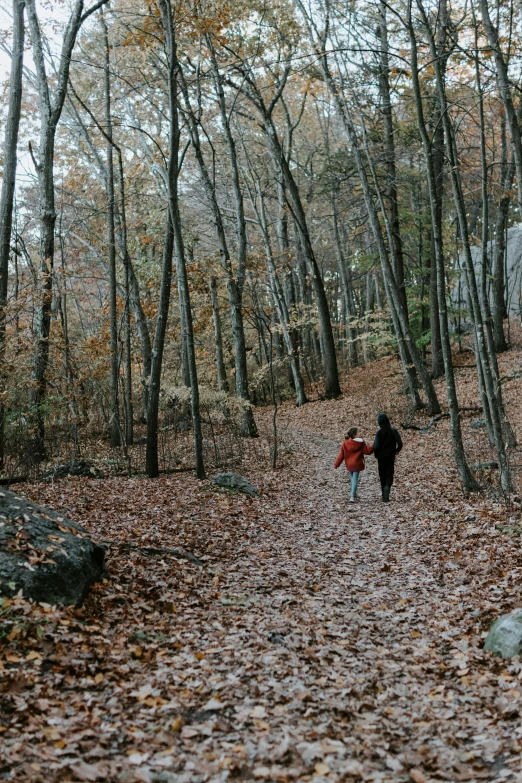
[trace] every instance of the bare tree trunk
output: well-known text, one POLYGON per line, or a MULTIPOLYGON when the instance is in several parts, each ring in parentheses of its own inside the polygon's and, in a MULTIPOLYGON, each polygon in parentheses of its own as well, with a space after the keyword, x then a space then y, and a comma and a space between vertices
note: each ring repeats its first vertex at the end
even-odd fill
MULTIPOLYGON (((384 285, 387 295, 404 372, 414 405, 418 406, 420 402, 410 361, 410 356, 427 398, 429 411, 433 414, 440 412, 440 407, 432 381, 427 372, 410 327, 407 314, 403 308, 379 217, 360 146, 358 134, 355 128, 349 108, 333 78, 329 65, 325 37, 318 30, 315 22, 307 12, 301 0, 296 0, 308 25, 311 41, 319 57, 327 86, 337 106, 344 127, 351 144, 354 156, 372 231, 380 259, 384 285)), ((389 223, 376 178, 374 167, 369 154, 368 143, 365 134, 365 146, 367 162, 371 170, 373 184, 377 195, 389 238, 390 251, 394 253, 394 246, 391 240, 389 223)))
POLYGON ((61 272, 61 281, 58 287, 57 305, 59 310, 62 328, 63 337, 65 381, 67 390, 70 395, 70 406, 73 418, 72 431, 75 457, 79 457, 81 452, 80 447, 79 432, 80 412, 76 389, 76 379, 71 358, 71 354, 69 338, 67 296, 67 278, 65 268, 64 238, 60 230, 61 272))
POLYGON ((341 394, 334 338, 330 316, 328 301, 321 273, 315 255, 298 187, 291 170, 277 134, 273 120, 260 99, 257 103, 262 112, 264 127, 270 149, 274 158, 277 162, 286 187, 286 192, 299 234, 304 257, 307 264, 316 302, 320 326, 323 352, 323 364, 325 376, 326 397, 335 398, 341 394))
POLYGON ((347 330, 349 363, 351 367, 356 367, 358 363, 357 338, 358 340, 357 330, 352 323, 354 316, 352 283, 350 271, 345 256, 343 249, 339 227, 337 204, 337 198, 335 192, 332 195, 333 226, 338 268, 344 305, 347 330))
POLYGON ((379 31, 380 45, 379 83, 381 102, 381 112, 383 119, 387 178, 385 195, 389 211, 390 239, 393 246, 392 258, 394 262, 393 270, 401 302, 404 312, 408 315, 408 309, 405 284, 404 263, 400 226, 398 202, 395 147, 392 106, 390 94, 389 71, 389 51, 386 8, 388 4, 383 0, 379 0, 379 31))
POLYGON ((180 350, 181 374, 181 380, 182 386, 190 388, 191 384, 190 375, 189 353, 187 341, 187 332, 184 323, 184 295, 182 287, 182 280, 178 274, 177 278, 178 298, 178 304, 180 316, 181 343, 180 350))
POLYGON ((514 432, 507 418, 503 401, 498 364, 495 347, 493 320, 487 285, 488 273, 488 243, 489 221, 489 203, 487 181, 488 173, 485 118, 484 111, 484 97, 480 74, 479 61, 478 32, 476 20, 473 12, 475 39, 475 65, 477 89, 479 96, 479 112, 481 137, 480 146, 481 168, 482 222, 482 248, 481 293, 483 317, 488 356, 491 364, 491 370, 503 435, 503 442, 508 446, 512 447, 516 445, 516 440, 514 432))
POLYGON ((495 241, 492 248, 493 260, 492 266, 493 314, 493 327, 495 347, 496 352, 504 352, 508 347, 504 331, 504 320, 506 316, 505 277, 504 271, 505 255, 507 251, 506 232, 511 201, 511 194, 515 173, 515 159, 512 153, 508 163, 508 155, 505 116, 501 117, 502 129, 501 176, 501 184, 502 194, 499 202, 497 218, 495 228, 495 241))
MULTIPOLYGON (((121 257, 127 266, 128 278, 128 295, 123 292, 124 297, 128 302, 133 314, 136 324, 140 341, 142 364, 143 405, 143 417, 145 421, 148 404, 148 387, 151 365, 151 341, 148 323, 142 304, 139 284, 128 249, 125 213, 124 177, 121 148, 113 141, 113 147, 118 152, 119 168, 120 206, 115 200, 115 217, 117 222, 122 228, 118 233, 118 239, 121 257)), ((92 150, 100 176, 107 180, 107 171, 105 163, 97 153, 87 128, 74 104, 71 99, 70 103, 75 119, 79 125, 90 149, 92 150)), ((91 110, 81 99, 75 90, 72 84, 69 85, 79 105, 87 112, 102 135, 107 138, 104 127, 100 124, 91 110)), ((108 272, 109 267, 104 261, 102 257, 98 254, 102 267, 108 272)), ((85 240, 77 236, 85 244, 85 240)))
MULTIPOLYGON (((299 359, 299 367, 301 368, 303 358, 302 353, 303 348, 300 334, 300 330, 291 325, 292 315, 293 317, 296 304, 296 294, 293 269, 290 264, 290 245, 288 223, 288 215, 287 204, 284 185, 280 176, 276 176, 278 212, 276 227, 278 250, 280 263, 285 270, 285 277, 283 283, 284 296, 290 320, 289 328, 292 336, 292 340, 298 353, 299 359)), ((294 384, 292 369, 290 367, 291 381, 294 384)))
POLYGON ((445 82, 439 65, 439 53, 431 27, 421 0, 417 1, 424 29, 427 35, 434 66, 438 94, 444 125, 446 150, 450 169, 454 202, 457 216, 466 270, 471 306, 471 315, 474 326, 477 352, 477 359, 481 364, 485 389, 489 401, 493 427, 493 432, 499 465, 502 488, 506 492, 511 491, 511 481, 509 465, 504 440, 502 403, 499 393, 499 385, 495 378, 495 373, 485 333, 485 326, 480 304, 480 300, 471 251, 465 201, 463 191, 455 137, 446 99, 445 82))
POLYGON ((143 406, 144 418, 147 418, 149 391, 149 382, 151 370, 152 356, 152 349, 150 333, 147 318, 143 309, 140 292, 139 283, 136 277, 132 261, 129 256, 128 260, 129 286, 129 302, 137 328, 140 340, 142 364, 143 406))
MULTIPOLYGON (((216 198, 215 189, 202 153, 198 126, 196 117, 191 107, 187 88, 181 66, 179 72, 180 85, 183 95, 191 142, 203 183, 204 189, 211 208, 219 246, 221 264, 225 272, 231 319, 234 353, 236 396, 245 400, 244 412, 242 422, 242 435, 249 437, 256 437, 258 433, 253 414, 252 408, 249 404, 248 374, 245 335, 242 306, 242 289, 244 282, 245 269, 234 271, 227 243, 222 213, 216 198)), ((220 85, 218 73, 215 81, 220 85)), ((247 260, 240 257, 240 264, 247 260)))
POLYGON ((124 318, 125 340, 125 387, 126 391, 125 398, 125 435, 126 447, 134 444, 134 409, 132 375, 131 321, 131 261, 128 249, 126 215, 124 170, 121 149, 118 147, 118 161, 120 200, 119 219, 119 236, 121 253, 124 265, 124 318))
POLYGON ((414 31, 411 20, 411 0, 408 9, 408 31, 410 36, 412 79, 415 105, 419 130, 423 144, 428 185, 432 231, 437 278, 437 293, 440 322, 441 346, 444 365, 447 395, 450 418, 450 427, 455 460, 463 486, 466 491, 478 490, 478 485, 470 471, 463 444, 459 410, 451 348, 446 292, 446 280, 443 249, 443 239, 441 228, 439 209, 439 190, 436 177, 443 173, 437 169, 436 158, 438 153, 428 135, 424 115, 418 70, 417 47, 414 31))
MULTIPOLYGON (((296 405, 301 406, 308 402, 300 370, 298 348, 294 340, 294 335, 289 326, 290 318, 283 290, 279 278, 274 260, 270 239, 264 204, 264 199, 258 179, 256 182, 259 207, 253 199, 253 205, 259 221, 267 258, 270 283, 272 295, 283 331, 284 338, 290 363, 296 395, 296 405)), ((272 331, 270 337, 272 342, 272 331)), ((273 368, 271 363, 271 373, 273 368)))
POLYGON ((125 262, 125 303, 124 307, 125 335, 125 441, 127 446, 132 446, 134 442, 134 403, 132 391, 132 352, 131 329, 130 306, 130 278, 129 259, 127 255, 125 262))
MULTIPOLYGON (((440 315, 440 310, 438 300, 438 282, 437 251, 432 231, 431 239, 430 290, 430 321, 431 343, 431 372, 434 379, 441 377, 445 372, 442 345, 440 315)), ((434 194, 436 200, 434 205, 438 231, 438 235, 442 237, 443 199, 444 195, 444 134, 438 102, 432 114, 431 120, 433 129, 431 146, 432 150, 431 155, 434 172, 436 190, 434 194)))
POLYGON ((170 0, 160 0, 160 8, 165 36, 168 76, 169 118, 169 144, 167 166, 168 196, 169 204, 166 215, 165 237, 163 249, 162 270, 158 309, 152 347, 147 418, 146 453, 146 472, 149 477, 154 478, 159 475, 158 444, 159 406, 161 377, 166 330, 170 304, 172 283, 172 269, 174 245, 173 211, 170 202, 176 198, 177 164, 179 141, 175 116, 176 112, 177 91, 175 86, 176 72, 172 56, 172 38, 174 34, 172 24, 170 0))
POLYGON ((147 450, 146 459, 148 476, 158 476, 158 422, 161 370, 171 289, 172 265, 172 252, 175 247, 178 284, 181 295, 182 327, 186 341, 190 374, 191 404, 196 470, 197 477, 201 479, 205 476, 199 395, 191 308, 178 196, 179 132, 178 107, 178 66, 175 27, 170 0, 159 0, 167 62, 167 81, 169 100, 169 147, 167 183, 168 187, 168 221, 163 263, 162 283, 160 293, 160 303, 154 339, 149 416, 147 426, 147 450))
POLYGON ((292 213, 302 256, 305 261, 316 301, 320 331, 321 350, 317 352, 322 359, 325 378, 326 396, 333 398, 341 394, 334 336, 331 322, 329 305, 320 268, 317 262, 298 185, 292 173, 289 161, 277 132, 273 117, 274 109, 281 97, 290 70, 287 66, 274 97, 267 103, 256 83, 252 72, 245 62, 242 71, 244 79, 241 89, 254 105, 260 114, 268 148, 274 162, 277 174, 281 177, 287 203, 292 213))
POLYGON ((222 391, 228 393, 229 389, 224 360, 223 345, 221 322, 216 278, 212 277, 209 288, 212 308, 216 357, 216 366, 218 391, 222 391))
POLYGON ((46 396, 50 338, 54 256, 54 231, 56 219, 54 183, 54 155, 56 130, 59 122, 66 94, 71 58, 78 32, 84 20, 108 1, 100 0, 83 14, 83 0, 75 0, 63 37, 57 72, 53 79, 55 86, 52 94, 47 76, 43 42, 36 7, 36 0, 26 0, 27 13, 31 35, 33 57, 36 73, 40 118, 40 133, 38 161, 30 148, 38 180, 40 251, 39 288, 34 327, 36 340, 33 364, 33 385, 31 397, 35 423, 34 456, 38 461, 45 457, 45 426, 43 404, 46 396))
POLYGON ((189 380, 191 392, 191 409, 193 430, 196 474, 199 479, 204 479, 206 475, 204 465, 202 427, 200 408, 200 401, 195 349, 192 313, 183 239, 181 221, 179 210, 179 203, 176 197, 174 217, 174 236, 178 285, 181 296, 181 304, 182 328, 189 374, 189 380))
POLYGON ((278 449, 277 415, 278 408, 275 390, 275 381, 273 367, 273 337, 272 332, 269 327, 268 328, 270 339, 270 358, 269 362, 270 382, 271 399, 273 408, 272 421, 272 434, 273 438, 272 459, 272 469, 276 469, 277 465, 278 449))
POLYGON ((365 363, 371 362, 375 357, 370 341, 371 337, 372 319, 373 304, 374 298, 374 292, 372 282, 371 275, 368 271, 365 276, 366 284, 366 296, 365 317, 366 329, 364 356, 365 363))
POLYGON ((6 366, 6 312, 8 288, 8 275, 17 161, 17 150, 21 109, 24 41, 25 34, 24 25, 25 0, 13 0, 13 27, 9 103, 4 137, 2 186, 0 198, 0 470, 3 470, 5 455, 5 421, 4 390, 7 379, 6 366))
POLYGON ((107 170, 106 185, 107 207, 107 233, 109 280, 109 317, 110 339, 110 369, 111 395, 109 425, 111 447, 117 447, 121 445, 121 436, 119 410, 119 375, 117 293, 116 266, 115 207, 113 143, 111 104, 110 51, 108 32, 102 9, 100 16, 104 47, 104 97, 107 170))
MULTIPOLYGON (((222 74, 220 73, 211 37, 207 34, 206 39, 209 49, 212 63, 214 82, 227 147, 236 216, 236 230, 238 247, 237 252, 237 266, 234 289, 232 293, 233 309, 233 318, 232 322, 234 338, 234 343, 238 345, 235 353, 237 357, 236 368, 236 387, 238 395, 249 402, 248 376, 242 307, 242 296, 246 272, 247 250, 246 222, 244 212, 244 203, 243 194, 240 182, 240 174, 235 141, 230 126, 230 115, 226 105, 222 74)), ((252 437, 257 437, 257 428, 255 423, 251 405, 246 405, 244 411, 243 434, 252 437)))
POLYGON ((487 37, 494 54, 499 89, 505 112, 512 143, 517 177, 518 187, 517 193, 519 209, 522 218, 522 134, 518 117, 515 108, 509 80, 508 66, 501 49, 498 30, 492 22, 489 11, 488 0, 480 0, 482 18, 487 37))

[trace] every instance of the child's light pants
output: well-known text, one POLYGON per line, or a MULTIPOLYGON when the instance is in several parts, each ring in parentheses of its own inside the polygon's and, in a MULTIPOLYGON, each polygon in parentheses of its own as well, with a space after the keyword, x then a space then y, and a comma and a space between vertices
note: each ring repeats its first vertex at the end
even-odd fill
POLYGON ((357 491, 359 475, 359 472, 355 472, 349 471, 351 476, 351 497, 355 497, 357 491))

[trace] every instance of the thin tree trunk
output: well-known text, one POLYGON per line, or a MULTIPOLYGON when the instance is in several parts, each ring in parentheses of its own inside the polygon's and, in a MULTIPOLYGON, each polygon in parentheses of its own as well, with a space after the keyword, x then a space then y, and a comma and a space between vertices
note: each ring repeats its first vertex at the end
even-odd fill
POLYGON ((366 284, 366 298, 365 315, 366 329, 364 358, 366 363, 370 362, 375 358, 373 350, 371 346, 372 313, 373 309, 374 292, 371 277, 371 275, 368 271, 365 276, 366 284))
POLYGON ((212 277, 209 288, 213 317, 214 334, 216 357, 216 361, 217 381, 218 391, 228 393, 229 389, 224 360, 223 344, 221 322, 216 278, 212 277))
POLYGON ((301 246, 310 276, 316 302, 320 326, 323 351, 323 364, 325 376, 326 396, 330 398, 335 398, 341 394, 334 338, 331 322, 328 301, 321 273, 315 255, 299 190, 278 137, 274 122, 260 98, 256 103, 262 114, 264 128, 270 150, 277 163, 285 184, 288 201, 295 219, 295 224, 300 236, 301 246))
POLYGON ((483 374, 485 390, 490 402, 490 408, 502 487, 505 492, 509 492, 511 488, 510 468, 504 443, 502 405, 499 395, 499 385, 495 381, 495 375, 489 350, 485 337, 485 326, 482 314, 478 289, 469 238, 469 231, 454 130, 450 117, 446 99, 445 83, 440 68, 438 48, 421 0, 417 0, 417 5, 421 14, 424 29, 427 35, 435 72, 438 94, 444 125, 446 149, 451 176, 453 196, 466 269, 471 306, 471 314, 475 332, 477 355, 477 359, 481 364, 481 370, 483 374))
POLYGON ((505 255, 507 251, 506 232, 511 201, 511 194, 515 173, 515 159, 512 153, 508 164, 508 155, 505 117, 501 117, 502 129, 501 178, 502 194, 499 203, 495 231, 495 241, 492 248, 493 259, 492 270, 493 281, 492 286, 492 293, 493 327, 495 347, 496 352, 502 352, 508 349, 504 331, 504 319, 506 315, 505 276, 505 255))
POLYGON ((357 340, 357 330, 352 323, 354 317, 353 304, 353 295, 350 271, 344 255, 339 226, 336 194, 332 193, 332 200, 333 222, 335 244, 337 257, 337 261, 341 284, 341 289, 343 296, 347 329, 348 345, 348 353, 349 363, 351 367, 356 367, 358 363, 357 340))
POLYGON ((109 280, 109 316, 110 338, 110 369, 111 395, 109 425, 111 447, 117 447, 121 445, 121 434, 119 412, 119 377, 117 293, 116 266, 115 207, 114 171, 111 102, 110 59, 110 50, 107 25, 102 10, 100 16, 104 47, 104 95, 107 172, 106 184, 107 206, 107 233, 109 280))
POLYGON ((170 0, 159 0, 165 43, 167 62, 167 81, 169 100, 169 133, 168 184, 168 234, 172 234, 172 240, 168 242, 170 254, 165 253, 160 301, 160 309, 154 343, 156 349, 156 357, 153 351, 154 385, 154 409, 152 405, 153 397, 151 382, 151 408, 155 414, 155 422, 150 422, 150 414, 147 430, 147 471, 149 475, 158 475, 157 438, 161 368, 171 287, 172 248, 175 248, 178 285, 181 297, 181 306, 182 328, 185 338, 190 375, 191 405, 196 471, 197 477, 201 479, 205 478, 200 407, 191 306, 179 205, 178 185, 179 147, 180 136, 178 114, 178 72, 177 45, 175 35, 175 24, 170 0))
POLYGON ((186 264, 181 222, 178 199, 172 204, 175 208, 174 217, 174 236, 177 274, 181 296, 181 308, 182 324, 191 392, 191 409, 193 430, 196 474, 199 479, 204 479, 206 475, 204 466, 202 426, 200 407, 200 400, 193 327, 193 322, 190 298, 190 294, 186 264))
POLYGON ((56 85, 52 94, 47 76, 43 42, 36 7, 36 0, 26 0, 27 13, 31 34, 33 58, 35 67, 40 117, 40 133, 38 161, 30 147, 38 181, 39 230, 40 240, 39 290, 34 323, 35 341, 31 400, 35 423, 34 444, 33 452, 35 459, 40 460, 45 457, 45 425, 43 404, 46 396, 50 338, 54 256, 54 231, 56 219, 54 184, 54 155, 56 131, 63 107, 66 94, 71 58, 78 32, 83 22, 94 12, 106 4, 107 0, 100 0, 83 14, 83 0, 76 0, 64 33, 57 72, 54 80, 56 85))
MULTIPOLYGON (((124 181, 121 148, 113 141, 113 145, 118 154, 119 166, 120 206, 115 201, 115 216, 117 223, 124 228, 118 232, 118 239, 121 257, 126 264, 129 276, 128 299, 137 328, 140 341, 142 364, 143 408, 143 420, 146 421, 148 402, 148 388, 151 365, 151 340, 147 318, 144 312, 141 297, 139 284, 128 249, 125 213, 124 181)), ((74 118, 79 125, 86 140, 93 153, 100 176, 107 180, 107 170, 91 139, 87 128, 73 102, 71 101, 71 106, 74 112, 74 118)), ((107 139, 105 128, 100 124, 91 110, 81 99, 71 84, 71 89, 77 101, 88 114, 102 135, 107 139)), ((98 252, 97 255, 103 268, 108 271, 108 266, 98 252)), ((93 248, 82 238, 77 236, 80 241, 91 249, 93 248)))
POLYGON ((400 225, 398 202, 395 147, 392 106, 390 92, 389 71, 389 51, 386 8, 388 4, 383 0, 379 0, 379 31, 380 45, 379 83, 381 102, 381 112, 383 119, 387 178, 385 195, 389 212, 390 236, 393 247, 392 257, 394 262, 393 270, 401 302, 404 312, 408 315, 408 309, 405 284, 404 263, 400 225))
MULTIPOLYGON (((294 341, 294 335, 289 327, 290 317, 283 291, 275 265, 270 239, 264 204, 264 200, 259 181, 256 181, 259 207, 253 202, 258 218, 263 238, 267 260, 272 295, 283 331, 284 338, 290 363, 296 396, 296 405, 301 406, 308 402, 300 370, 298 348, 294 341)), ((272 333, 270 335, 272 341, 272 333)))
MULTIPOLYGON (((233 319, 232 323, 237 360, 236 365, 236 387, 238 396, 249 402, 248 373, 242 307, 242 300, 243 290, 246 273, 247 251, 247 241, 243 194, 240 181, 240 174, 235 141, 230 126, 230 117, 226 104, 222 75, 219 69, 211 37, 207 34, 206 41, 210 52, 215 89, 227 147, 234 199, 236 218, 237 252, 237 267, 235 276, 235 285, 232 292, 233 310, 233 319)), ((246 405, 244 409, 243 434, 252 437, 257 437, 258 434, 251 405, 246 405)))
POLYGON ((61 269, 61 284, 59 287, 58 304, 62 328, 64 349, 64 359, 65 379, 67 390, 70 395, 73 420, 72 431, 75 457, 80 457, 79 423, 80 419, 80 414, 75 385, 76 380, 71 358, 68 322, 67 293, 67 281, 65 265, 64 240, 60 230, 61 269))
POLYGON ((446 295, 446 280, 443 249, 443 239, 441 228, 439 210, 439 191, 437 183, 437 174, 443 174, 437 168, 435 159, 438 153, 428 135, 424 115, 418 70, 416 41, 411 19, 411 0, 408 9, 408 30, 410 37, 413 92, 419 130, 423 145, 428 186, 434 253, 436 262, 438 306, 440 323, 441 347, 444 365, 447 395, 450 418, 450 428, 455 460, 463 486, 466 491, 478 490, 478 485, 469 468, 464 448, 452 356, 446 295))
POLYGON ((178 274, 177 278, 178 298, 178 304, 180 316, 180 322, 181 342, 180 351, 181 373, 181 385, 190 388, 191 384, 190 375, 190 371, 189 352, 187 340, 187 331, 184 325, 184 295, 182 287, 182 279, 178 274))
MULTIPOLYGON (((322 37, 316 42, 313 35, 314 25, 301 0, 296 0, 309 27, 310 37, 319 57, 327 86, 336 104, 352 148, 374 239, 377 245, 383 278, 383 282, 387 295, 404 372, 414 405, 419 405, 418 393, 414 393, 415 385, 409 358, 411 358, 427 398, 428 408, 431 414, 440 413, 440 407, 432 381, 427 372, 410 327, 407 314, 402 305, 396 281, 394 275, 368 176, 364 163, 359 140, 349 109, 334 80, 329 67, 326 50, 326 39, 322 37)), ((394 249, 387 215, 378 186, 365 135, 366 155, 388 234, 390 251, 394 249)))
POLYGON ((230 311, 234 353, 236 396, 245 400, 244 412, 242 419, 242 435, 249 437, 256 437, 258 433, 253 414, 252 408, 249 403, 248 375, 245 334, 242 307, 242 286, 244 279, 244 270, 240 277, 233 268, 226 238, 223 218, 216 196, 215 189, 202 153, 198 127, 196 118, 190 104, 188 90, 181 67, 179 73, 180 85, 183 95, 185 107, 188 119, 188 128, 192 145, 202 180, 205 192, 212 212, 219 248, 221 264, 225 272, 230 311))
POLYGON ((6 312, 8 288, 8 277, 17 159, 17 150, 21 109, 24 41, 24 18, 25 0, 13 0, 13 29, 9 101, 8 113, 5 128, 3 155, 4 163, 2 177, 2 188, 0 198, 0 470, 4 469, 5 449, 5 419, 4 392, 7 379, 6 369, 6 312))
POLYGON ((125 296, 124 313, 125 335, 125 386, 126 390, 125 409, 125 438, 127 447, 133 445, 134 439, 134 408, 133 393, 132 370, 132 354, 131 331, 130 302, 130 259, 126 256, 124 272, 125 272, 125 296))
MULTIPOLYGON (((444 375, 445 369, 442 351, 442 344, 440 316, 440 310, 438 302, 438 282, 437 251, 432 231, 430 247, 431 254, 430 275, 430 321, 431 343, 431 366, 432 378, 436 379, 444 375)), ((431 156, 435 180, 435 217, 438 229, 437 234, 442 237, 443 202, 444 192, 444 133, 437 101, 436 106, 432 113, 431 120, 433 129, 431 147, 431 156)))
POLYGON ((499 90, 505 111, 512 143, 518 184, 517 194, 520 213, 522 217, 522 134, 518 117, 515 108, 509 80, 508 66, 501 49, 498 30, 491 21, 488 4, 488 0, 480 0, 482 18, 487 37, 494 54, 499 90))
POLYGON ((170 203, 178 197, 176 192, 179 140, 176 119, 177 104, 176 75, 176 67, 173 61, 172 38, 174 34, 172 24, 170 0, 160 0, 160 10, 164 29, 168 74, 169 121, 169 143, 167 167, 168 199, 169 203, 166 216, 165 237, 163 250, 161 283, 157 315, 152 347, 146 443, 146 472, 149 477, 154 478, 159 475, 158 444, 159 405, 161 377, 166 330, 170 304, 172 283, 172 268, 174 245, 173 210, 170 203))
POLYGON ((119 209, 115 209, 115 216, 118 222, 118 240, 120 248, 120 253, 124 267, 124 325, 125 347, 125 441, 126 447, 133 445, 134 437, 134 408, 132 386, 132 361, 131 338, 131 270, 132 266, 128 248, 126 214, 125 183, 122 152, 119 146, 114 145, 117 151, 118 159, 119 201, 119 209))

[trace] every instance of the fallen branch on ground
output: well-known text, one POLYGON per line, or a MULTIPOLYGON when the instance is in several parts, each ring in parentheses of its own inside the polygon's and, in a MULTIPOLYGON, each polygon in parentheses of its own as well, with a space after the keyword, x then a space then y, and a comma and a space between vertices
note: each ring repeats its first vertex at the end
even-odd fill
POLYGON ((118 547, 124 550, 136 551, 148 556, 157 555, 168 554, 180 559, 185 559, 200 566, 204 566, 204 563, 198 557, 187 551, 181 548, 160 548, 144 546, 144 547, 137 546, 126 543, 120 543, 113 541, 104 540, 101 545, 108 545, 118 547))
POLYGON ((21 476, 5 477, 0 477, 0 486, 9 486, 10 484, 26 482, 30 479, 27 475, 19 475, 21 476))
MULTIPOLYGON (((445 412, 432 417, 426 425, 421 426, 405 422, 401 423, 401 427, 404 429, 408 429, 420 431, 427 431, 432 426, 439 421, 450 416, 449 412, 445 412)), ((482 406, 463 406, 459 408, 459 413, 466 412, 482 412, 483 410, 482 406)))

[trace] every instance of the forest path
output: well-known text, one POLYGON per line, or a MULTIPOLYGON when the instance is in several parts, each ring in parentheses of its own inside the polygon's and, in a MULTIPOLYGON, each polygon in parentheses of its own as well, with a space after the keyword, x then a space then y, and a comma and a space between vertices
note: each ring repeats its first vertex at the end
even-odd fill
MULTIPOLYGON (((235 621, 229 646, 241 666, 233 699, 243 699, 243 719, 251 719, 237 735, 255 757, 253 774, 260 779, 303 778, 303 761, 315 780, 360 777, 366 780, 410 780, 421 781, 429 779, 465 780, 509 778, 514 766, 505 765, 513 748, 513 728, 508 709, 504 718, 491 715, 492 700, 500 695, 487 687, 490 674, 474 669, 484 656, 468 633, 478 613, 466 576, 451 562, 449 580, 443 564, 445 544, 437 513, 421 520, 410 496, 401 496, 401 480, 407 467, 407 454, 398 459, 398 482, 389 505, 382 504, 376 462, 371 456, 362 478, 359 503, 348 504, 348 475, 343 466, 335 473, 332 468, 339 442, 301 428, 291 431, 298 458, 298 478, 285 492, 295 498, 300 514, 278 515, 266 526, 252 533, 250 543, 223 577, 220 592, 251 603, 235 621), (251 728, 266 730, 267 737, 250 746, 251 728), (261 644, 267 648, 251 659, 250 649, 261 644), (279 731, 281 744, 272 744, 279 731), (237 621, 243 629, 237 637, 237 621)), ((292 510, 291 498, 285 497, 286 510, 292 510)), ((437 511, 437 497, 433 495, 433 510, 437 511)))
MULTIPOLYGON (((392 391, 398 385, 392 364, 385 362, 355 380, 342 398, 280 410, 281 467, 271 472, 259 455, 265 441, 250 444, 254 453, 241 469, 261 490, 256 499, 220 491, 186 473, 154 479, 109 477, 103 480, 73 479, 24 487, 24 493, 85 525, 97 540, 110 540, 107 579, 96 585, 82 608, 37 606, 18 599, 13 604, 8 648, 0 647, 4 678, 0 683, 0 776, 26 783, 68 783, 75 780, 120 783, 223 783, 234 780, 321 783, 352 781, 437 781, 522 780, 522 689, 519 663, 501 661, 482 651, 480 642, 494 618, 521 604, 522 556, 518 541, 498 529, 512 518, 501 503, 461 494, 448 448, 447 420, 425 432, 407 430, 389 506, 381 502, 376 459, 368 457, 360 486, 360 502, 348 504, 348 471, 332 469, 339 447, 339 427, 355 421, 369 442, 377 412, 385 407, 394 422, 402 421, 404 400, 392 391), (184 547, 204 559, 205 568, 166 555, 146 556, 143 547, 184 547)), ((271 411, 256 412, 265 427, 271 411)))

